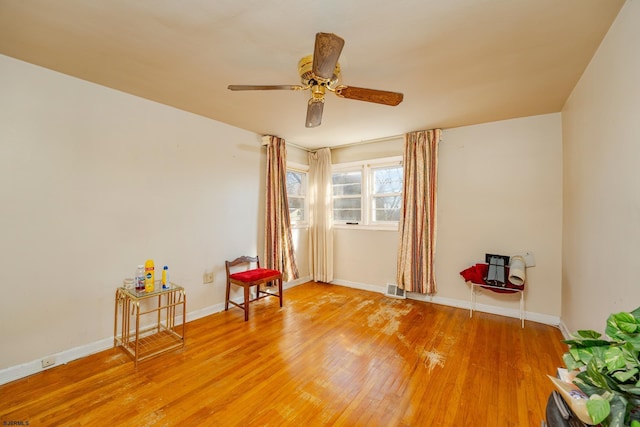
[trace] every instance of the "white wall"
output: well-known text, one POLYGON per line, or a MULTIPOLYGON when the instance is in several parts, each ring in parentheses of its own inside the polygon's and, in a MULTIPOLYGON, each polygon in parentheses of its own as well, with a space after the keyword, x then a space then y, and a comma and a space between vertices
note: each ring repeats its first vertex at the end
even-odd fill
POLYGON ((187 311, 193 314, 219 306, 224 302, 224 260, 243 254, 263 253, 259 241, 262 219, 264 161, 258 136, 208 119, 73 78, 0 55, 0 236, 0 283, 3 303, 0 312, 0 370, 56 353, 101 342, 108 344, 113 335, 114 294, 124 277, 132 277, 137 264, 150 257, 156 261, 156 268, 168 264, 172 281, 185 286, 188 297, 187 311), (204 270, 215 271, 215 284, 201 284, 204 270))
MULTIPOLYGON (((445 130, 440 146, 438 202, 438 234, 436 260, 436 273, 439 297, 461 300, 469 300, 469 290, 458 272, 477 262, 483 262, 485 253, 513 255, 529 250, 535 255, 536 267, 527 269, 527 284, 525 292, 526 311, 542 316, 529 316, 544 321, 559 320, 561 303, 562 165, 561 118, 557 113, 445 130)), ((477 303, 509 309, 518 308, 517 297, 483 291, 477 303)))
MULTIPOLYGON (((437 294, 433 301, 468 307, 469 289, 458 273, 476 262, 482 262, 486 252, 512 255, 525 251, 533 251, 538 265, 528 270, 528 283, 525 300, 530 319, 558 324, 560 315, 562 195, 562 158, 561 119, 558 113, 445 130, 439 156, 438 225, 436 261, 437 294)), ((395 283, 398 232, 335 229, 335 282, 369 289, 382 291, 387 282, 395 283)), ((333 163, 402 154, 402 139, 378 145, 359 145, 336 150, 333 155, 333 163)), ((483 291, 477 300, 483 309, 510 315, 518 314, 518 298, 483 291)))
POLYGON ((627 1, 563 109, 564 171, 563 268, 563 294, 562 319, 568 330, 593 329, 603 332, 609 313, 632 310, 640 306, 640 289, 637 268, 640 255, 640 138, 640 56, 637 51, 640 44, 640 1, 627 1))

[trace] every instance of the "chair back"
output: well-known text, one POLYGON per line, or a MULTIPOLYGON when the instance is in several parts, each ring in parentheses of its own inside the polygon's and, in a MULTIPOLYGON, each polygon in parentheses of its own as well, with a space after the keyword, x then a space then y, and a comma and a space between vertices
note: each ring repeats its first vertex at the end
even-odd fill
POLYGON ((252 268, 250 264, 256 264, 255 268, 260 268, 260 262, 258 256, 253 257, 249 256, 242 256, 237 258, 232 261, 225 261, 225 265, 227 277, 229 277, 231 273, 232 268, 240 266, 245 266, 247 270, 252 268))

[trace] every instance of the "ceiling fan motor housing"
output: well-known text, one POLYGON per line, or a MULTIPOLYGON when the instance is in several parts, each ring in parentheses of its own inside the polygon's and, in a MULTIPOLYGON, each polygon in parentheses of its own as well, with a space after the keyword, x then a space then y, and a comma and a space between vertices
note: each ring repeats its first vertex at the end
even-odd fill
POLYGON ((325 86, 332 90, 337 86, 340 75, 340 66, 337 62, 331 79, 327 81, 323 81, 313 73, 313 55, 308 55, 299 60, 298 66, 298 72, 300 76, 302 84, 306 87, 312 87, 316 85, 320 85, 325 86))

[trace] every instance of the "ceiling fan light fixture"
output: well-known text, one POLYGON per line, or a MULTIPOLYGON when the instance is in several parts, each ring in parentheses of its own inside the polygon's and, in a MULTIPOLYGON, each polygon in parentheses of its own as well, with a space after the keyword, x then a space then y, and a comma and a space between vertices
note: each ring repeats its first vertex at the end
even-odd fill
POLYGON ((324 102, 324 98, 317 98, 313 97, 309 99, 308 104, 306 120, 305 124, 307 128, 318 127, 321 123, 323 112, 324 102))

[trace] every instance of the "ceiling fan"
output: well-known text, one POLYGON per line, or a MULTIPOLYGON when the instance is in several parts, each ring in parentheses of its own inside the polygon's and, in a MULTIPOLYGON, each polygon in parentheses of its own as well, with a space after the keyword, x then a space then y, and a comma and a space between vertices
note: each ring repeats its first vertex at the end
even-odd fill
POLYGON ((298 70, 301 80, 301 85, 229 85, 228 89, 233 91, 256 90, 311 90, 311 96, 308 103, 305 126, 309 128, 320 126, 322 117, 326 90, 335 93, 338 97, 395 106, 403 100, 403 93, 377 90, 343 85, 338 83, 341 77, 338 59, 344 45, 344 40, 335 34, 329 33, 316 33, 314 53, 302 58, 298 64, 298 70))

